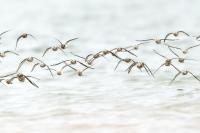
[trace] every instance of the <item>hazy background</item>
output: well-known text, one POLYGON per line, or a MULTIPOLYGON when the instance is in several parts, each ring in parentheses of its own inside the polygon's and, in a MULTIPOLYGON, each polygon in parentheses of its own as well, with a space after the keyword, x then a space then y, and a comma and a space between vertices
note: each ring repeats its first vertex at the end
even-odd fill
MULTIPOLYGON (((98 62, 94 71, 89 71, 82 77, 78 77, 72 72, 67 72, 61 77, 50 78, 48 73, 39 69, 35 72, 31 74, 42 79, 36 82, 41 88, 36 89, 27 83, 17 83, 7 87, 1 84, 0 93, 0 132, 5 133, 45 133, 62 133, 69 132, 92 133, 96 132, 103 133, 139 132, 146 133, 174 132, 178 133, 199 132, 200 114, 200 104, 199 83, 191 77, 181 79, 170 87, 168 83, 176 73, 176 72, 165 69, 159 73, 155 80, 147 76, 145 72, 136 71, 129 75, 123 71, 123 67, 116 72, 112 71, 117 61, 109 57, 109 62, 103 59, 98 62)), ((135 39, 143 39, 164 37, 169 32, 180 30, 184 30, 194 35, 198 35, 200 32, 198 27, 200 22, 199 8, 200 0, 47 0, 0 0, 0 31, 11 29, 12 31, 5 35, 1 41, 1 50, 14 49, 16 39, 21 33, 25 32, 30 33, 37 37, 38 41, 30 39, 20 42, 18 51, 21 57, 9 56, 1 60, 1 74, 15 70, 18 63, 25 57, 32 55, 40 57, 45 48, 55 44, 55 37, 63 41, 75 37, 79 37, 79 41, 73 42, 69 50, 82 55, 86 55, 102 49, 127 46, 133 44, 135 39)), ((160 57, 154 55, 150 52, 157 45, 147 47, 139 53, 140 57, 154 70, 162 63, 160 57)), ((67 58, 63 54, 58 52, 47 56, 42 59, 50 64, 67 58)), ((189 62, 187 66, 193 72, 199 76, 199 62, 189 62)), ((191 53, 190 57, 199 59, 198 48, 191 53)), ((186 38, 186 46, 196 43, 186 38)), ((161 48, 157 48, 167 54, 169 51, 161 48)), ((26 66, 29 71, 30 67, 26 66)))

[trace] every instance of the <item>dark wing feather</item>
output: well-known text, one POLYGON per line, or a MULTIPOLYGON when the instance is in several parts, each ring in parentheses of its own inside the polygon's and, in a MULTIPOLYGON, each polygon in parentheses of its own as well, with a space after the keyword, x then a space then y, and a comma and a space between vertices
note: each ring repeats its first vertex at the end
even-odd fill
POLYGON ((91 67, 86 65, 86 64, 83 63, 79 61, 76 61, 87 68, 93 69, 95 69, 91 67))
POLYGON ((169 33, 165 36, 164 41, 165 42, 169 36, 173 34, 174 33, 169 33))
POLYGON ((187 50, 200 46, 200 44, 196 45, 186 48, 188 49, 185 50, 187 50))
POLYGON ((30 83, 34 86, 38 88, 40 87, 37 85, 26 76, 25 77, 29 82, 30 83))
POLYGON ((50 73, 52 77, 54 77, 53 74, 52 70, 51 69, 48 65, 45 64, 50 73))
POLYGON ((189 34, 184 31, 178 31, 178 33, 182 33, 186 35, 187 36, 191 36, 189 34))
POLYGON ((4 34, 10 31, 11 30, 7 30, 5 31, 1 33, 0 32, 0 37, 4 34))
POLYGON ((167 48, 177 57, 179 57, 179 55, 173 51, 170 47, 167 48))
POLYGON ((172 84, 175 80, 181 73, 182 72, 178 72, 170 82, 169 84, 172 84))
POLYGON ((2 78, 14 75, 15 74, 17 73, 15 72, 13 73, 11 73, 6 75, 0 76, 0 78, 2 78))
POLYGON ((19 54, 15 52, 11 51, 4 51, 4 54, 11 53, 19 56, 19 54))
POLYGON ((70 52, 71 54, 77 57, 84 59, 87 59, 83 57, 73 53, 74 52, 70 52))
POLYGON ((43 54, 42 57, 44 57, 47 52, 51 49, 53 48, 51 47, 50 47, 46 49, 43 54))
POLYGON ((137 55, 124 48, 123 47, 124 50, 132 55, 135 55, 133 56, 137 57, 137 55))
POLYGON ((35 64, 34 64, 31 70, 32 73, 36 67, 37 66, 41 63, 37 63, 35 64))
POLYGON ((155 75, 155 74, 161 67, 165 65, 165 63, 163 63, 163 64, 159 66, 153 74, 155 75))
POLYGON ((156 39, 145 39, 143 40, 135 40, 138 41, 154 41, 156 39))
POLYGON ((148 70, 151 76, 154 77, 154 75, 149 67, 145 64, 144 67, 147 71, 148 70))
POLYGON ((22 35, 18 37, 16 43, 15 49, 16 51, 17 47, 19 41, 23 36, 22 35))
POLYGON ((117 64, 114 69, 115 71, 119 65, 122 61, 123 60, 119 60, 117 64))
POLYGON ((187 72, 190 73, 193 77, 199 81, 200 81, 199 77, 198 79, 197 76, 194 75, 194 74, 189 71, 187 72))
POLYGON ((71 39, 66 41, 65 44, 67 44, 72 41, 79 39, 77 38, 73 38, 71 39))
POLYGON ((159 53, 155 50, 153 50, 153 52, 162 57, 166 59, 168 58, 163 55, 159 53))
POLYGON ((18 72, 22 65, 26 62, 27 58, 26 58, 22 60, 19 65, 16 71, 16 74, 18 72))
POLYGON ((29 36, 36 40, 37 40, 36 37, 30 34, 26 34, 29 36))
POLYGON ((62 43, 59 39, 55 38, 58 42, 62 45, 62 43))
POLYGON ((181 72, 179 69, 172 64, 170 65, 175 68, 178 72, 181 72))

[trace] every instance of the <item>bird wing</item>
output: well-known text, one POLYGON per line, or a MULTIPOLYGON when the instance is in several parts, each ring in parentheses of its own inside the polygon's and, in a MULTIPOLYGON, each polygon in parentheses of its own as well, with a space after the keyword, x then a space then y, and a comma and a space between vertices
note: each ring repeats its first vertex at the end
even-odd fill
POLYGON ((149 67, 145 64, 144 63, 144 67, 147 72, 147 73, 151 73, 148 75, 152 75, 150 76, 154 77, 154 75, 149 67))
POLYGON ((79 39, 80 38, 73 38, 71 39, 66 41, 65 44, 67 44, 72 41, 79 39))
POLYGON ((173 51, 170 47, 167 48, 177 57, 179 57, 179 55, 173 51))
POLYGON ((31 73, 36 67, 37 66, 41 63, 38 63, 34 64, 31 70, 31 73))
POLYGON ((19 40, 24 36, 20 35, 17 39, 15 49, 16 51, 17 47, 19 40))
POLYGON ((178 72, 170 82, 169 84, 172 84, 175 80, 181 73, 182 72, 178 72))
POLYGON ((200 44, 196 45, 186 48, 188 49, 185 50, 187 50, 200 46, 200 44))
POLYGON ((44 57, 47 52, 51 49, 53 48, 51 47, 50 47, 46 49, 43 54, 42 57, 44 57))
POLYGON ((155 75, 155 74, 161 67, 165 65, 165 63, 163 63, 163 64, 159 66, 153 74, 155 75))
POLYGON ((8 51, 4 51, 4 54, 11 53, 19 56, 19 54, 15 52, 7 50, 8 51))
POLYGON ((16 74, 18 72, 21 67, 24 63, 25 61, 26 63, 27 58, 26 58, 22 60, 19 65, 16 71, 16 74))
POLYGON ((36 37, 30 34, 26 34, 29 36, 36 40, 37 40, 36 37))
POLYGON ((11 30, 7 30, 5 31, 1 33, 0 32, 0 36, 1 36, 6 33, 10 31, 11 30))
POLYGON ((13 73, 11 73, 6 75, 0 76, 0 78, 2 78, 14 75, 15 74, 17 73, 15 72, 13 73))
POLYGON ((170 33, 169 33, 165 36, 164 41, 165 42, 169 36, 173 34, 172 32, 170 33))
POLYGON ((178 33, 182 33, 186 35, 187 36, 191 36, 189 34, 184 31, 178 31, 178 33))
POLYGON ((163 55, 159 53, 155 50, 153 50, 153 52, 162 57, 166 59, 168 58, 163 55))
POLYGON ((135 40, 138 41, 154 41, 156 39, 145 39, 143 40, 135 40))
POLYGON ((200 81, 199 77, 198 79, 197 76, 195 76, 192 72, 188 71, 188 73, 190 73, 193 77, 199 81, 200 81))
POLYGON ((37 85, 26 76, 24 74, 25 77, 29 82, 30 83, 34 86, 38 88, 40 87, 37 85))

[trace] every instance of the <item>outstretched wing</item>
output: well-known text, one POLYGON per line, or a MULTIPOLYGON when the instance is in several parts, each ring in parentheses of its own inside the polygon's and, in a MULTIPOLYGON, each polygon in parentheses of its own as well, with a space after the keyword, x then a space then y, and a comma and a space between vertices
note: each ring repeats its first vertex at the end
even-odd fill
POLYGON ((29 82, 30 83, 34 86, 38 88, 39 88, 38 85, 37 85, 26 76, 24 74, 25 77, 29 82))
POLYGON ((132 55, 135 55, 133 56, 137 57, 137 55, 124 48, 123 47, 124 50, 132 55))
POLYGON ((58 48, 63 54, 67 56, 67 55, 63 49, 59 47, 58 48))
POLYGON ((67 44, 72 41, 79 39, 77 38, 73 38, 71 39, 66 41, 65 44, 67 44))
POLYGON ((92 54, 90 54, 86 56, 85 61, 86 62, 87 62, 89 57, 94 55, 92 54))
POLYGON ((128 71, 128 75, 130 73, 132 69, 137 63, 134 62, 124 71, 128 71))
POLYGON ((4 85, 5 85, 2 81, 6 79, 0 79, 0 82, 4 85))
POLYGON ((18 72, 22 65, 26 62, 27 58, 26 58, 22 60, 19 65, 16 71, 16 74, 18 72))
POLYGON ((46 49, 43 54, 42 57, 44 57, 47 52, 51 49, 53 48, 51 47, 50 47, 46 49))
POLYGON ((9 50, 5 51, 4 50, 4 54, 11 53, 19 56, 19 54, 15 52, 11 51, 7 51, 9 50))
POLYGON ((169 33, 165 36, 164 41, 165 42, 169 36, 173 34, 172 32, 170 33, 169 33))
POLYGON ((31 37, 35 40, 37 40, 36 37, 30 34, 26 34, 31 37))
POLYGON ((179 55, 173 51, 170 47, 167 48, 177 57, 179 57, 179 55))
POLYGON ((154 77, 154 75, 149 67, 145 64, 144 63, 144 67, 147 72, 151 74, 148 74, 153 77, 154 77))
POLYGON ((75 54, 72 52, 70 52, 72 55, 80 58, 84 59, 86 58, 79 55, 75 54))
POLYGON ((181 73, 182 72, 178 72, 170 82, 169 84, 172 84, 175 80, 181 73))
POLYGON ((177 70, 179 72, 181 72, 179 69, 172 64, 170 65, 177 70))
POLYGON ((191 36, 189 34, 184 31, 179 31, 176 33, 182 33, 186 35, 187 36, 191 36))
POLYGON ((188 73, 190 73, 193 77, 199 81, 200 81, 199 77, 198 79, 197 76, 195 76, 192 72, 188 71, 188 73))
POLYGON ((159 53, 155 50, 153 50, 154 53, 166 59, 168 58, 163 55, 159 53))
POLYGON ((114 69, 115 71, 119 65, 123 60, 119 60, 117 64, 114 69))
POLYGON ((32 69, 33 70, 35 65, 35 67, 40 64, 41 62, 43 64, 45 65, 50 72, 50 73, 53 78, 53 74, 49 66, 41 60, 35 57, 32 57, 35 59, 40 62, 40 63, 37 63, 34 65, 32 69))
POLYGON ((154 41, 156 39, 145 39, 143 40, 135 40, 138 41, 154 41))
POLYGON ((159 66, 153 74, 155 75, 155 74, 161 67, 165 65, 165 63, 163 63, 163 64, 159 66))
POLYGON ((62 43, 59 39, 55 38, 58 42, 62 45, 62 43))
POLYGON ((34 64, 31 70, 32 73, 36 67, 37 66, 41 63, 37 63, 35 64, 34 64))
POLYGON ((79 71, 70 65, 68 64, 66 64, 61 68, 61 72, 65 67, 69 67, 75 71, 79 71))
POLYGON ((200 46, 200 44, 196 45, 186 48, 188 49, 185 50, 187 50, 200 46))
POLYGON ((43 61, 35 57, 31 57, 33 58, 41 63, 45 64, 43 61))
POLYGON ((121 60, 123 58, 121 58, 114 53, 110 51, 108 52, 112 54, 111 55, 121 60))
POLYGON ((54 77, 53 74, 52 70, 49 66, 45 64, 50 73, 52 77, 54 77))
POLYGON ((4 34, 10 31, 11 30, 7 30, 5 31, 1 33, 0 32, 0 37, 4 34))
POLYGON ((20 35, 17 39, 15 49, 16 51, 17 47, 19 41, 23 36, 24 35, 20 35))
POLYGON ((173 46, 166 44, 165 45, 171 48, 178 49, 179 50, 183 50, 181 48, 173 46))
POLYGON ((13 73, 11 73, 6 75, 0 76, 0 78, 3 78, 11 76, 17 73, 15 72, 13 73))
POLYGON ((79 61, 76 61, 87 68, 93 69, 95 69, 91 67, 86 65, 86 64, 83 63, 79 61))

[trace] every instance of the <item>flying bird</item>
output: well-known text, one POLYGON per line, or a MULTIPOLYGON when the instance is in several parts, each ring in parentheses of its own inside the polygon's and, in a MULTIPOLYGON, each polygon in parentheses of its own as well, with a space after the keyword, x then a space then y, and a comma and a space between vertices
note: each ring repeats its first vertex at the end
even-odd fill
POLYGON ((169 33, 165 36, 164 43, 166 41, 169 36, 174 35, 172 36, 177 37, 181 34, 188 36, 191 36, 189 34, 184 31, 176 31, 178 32, 173 32, 169 33))
POLYGON ((17 39, 15 49, 16 51, 18 43, 20 40, 20 39, 24 39, 28 37, 29 36, 36 40, 37 40, 33 35, 26 33, 24 33, 20 35, 17 39))

